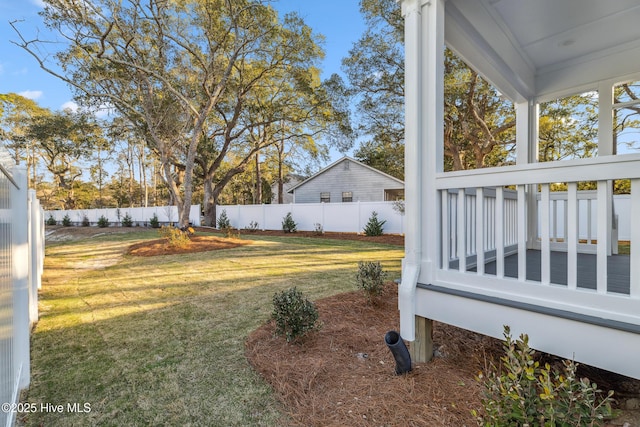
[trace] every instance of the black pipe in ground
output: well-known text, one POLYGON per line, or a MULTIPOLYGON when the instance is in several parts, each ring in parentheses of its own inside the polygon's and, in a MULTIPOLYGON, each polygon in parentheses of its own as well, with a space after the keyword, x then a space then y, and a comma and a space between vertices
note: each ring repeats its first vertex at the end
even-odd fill
POLYGON ((399 333, 393 330, 386 333, 385 338, 385 342, 392 353, 396 362, 396 366, 395 371, 397 375, 406 373, 412 370, 411 358, 408 350, 399 333))

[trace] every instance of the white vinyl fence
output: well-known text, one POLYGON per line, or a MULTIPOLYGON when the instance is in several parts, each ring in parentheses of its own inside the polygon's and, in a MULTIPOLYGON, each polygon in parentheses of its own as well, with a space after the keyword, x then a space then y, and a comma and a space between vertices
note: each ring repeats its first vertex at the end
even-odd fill
MULTIPOLYGON (((71 221, 72 225, 81 226, 85 217, 89 220, 89 225, 96 225, 100 217, 104 217, 108 220, 110 225, 119 225, 124 217, 128 214, 131 218, 134 226, 147 226, 154 214, 157 215, 158 220, 161 225, 166 225, 175 223, 179 221, 178 211, 176 206, 160 206, 156 207, 116 208, 73 210, 57 210, 45 211, 45 220, 53 217, 59 225, 67 215, 71 221)), ((189 216, 191 225, 197 226, 201 225, 200 205, 192 205, 189 216)))
POLYGON ((216 209, 216 223, 221 214, 225 212, 232 226, 239 229, 249 228, 253 226, 261 230, 282 230, 282 222, 287 213, 291 213, 299 231, 314 231, 319 227, 328 232, 349 232, 362 233, 373 212, 377 213, 378 220, 386 222, 383 227, 385 234, 404 234, 404 216, 394 209, 394 202, 352 202, 350 203, 306 203, 250 205, 218 205, 216 209))
POLYGON ((16 413, 13 409, 18 402, 19 392, 30 384, 30 335, 31 325, 38 320, 38 307, 37 292, 41 285, 44 256, 44 221, 43 212, 35 195, 35 191, 27 189, 27 177, 25 168, 4 166, 0 165, 0 403, 3 409, 0 413, 0 426, 14 426, 16 413))

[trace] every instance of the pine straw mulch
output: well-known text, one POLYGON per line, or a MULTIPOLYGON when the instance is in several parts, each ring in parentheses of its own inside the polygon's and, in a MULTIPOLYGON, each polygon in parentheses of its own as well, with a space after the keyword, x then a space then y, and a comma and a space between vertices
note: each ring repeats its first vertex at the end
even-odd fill
POLYGON ((216 250, 228 249, 253 243, 253 241, 230 238, 224 238, 213 236, 201 236, 195 235, 190 237, 190 241, 186 247, 179 247, 170 245, 166 239, 162 238, 130 245, 127 250, 127 254, 148 257, 160 255, 168 255, 209 251, 216 250))
POLYGON ((480 385, 474 377, 485 365, 484 355, 494 357, 501 349, 500 341, 439 323, 434 329, 434 341, 438 349, 438 357, 428 364, 415 364, 410 374, 395 375, 395 360, 384 342, 384 335, 390 330, 399 330, 397 303, 397 285, 388 283, 383 295, 375 306, 368 305, 362 292, 355 291, 316 301, 323 327, 301 343, 288 345, 283 338, 274 336, 274 323, 269 322, 250 335, 246 343, 246 356, 253 367, 272 385, 294 425, 305 426, 466 426, 477 425, 470 410, 480 408, 480 385))
MULTIPOLYGON (((340 294, 316 302, 323 327, 300 343, 287 344, 284 338, 274 336, 275 325, 270 321, 252 333, 246 341, 246 357, 255 370, 272 386, 293 426, 476 426, 471 409, 481 410, 482 385, 475 380, 478 373, 485 370, 491 359, 495 364, 503 353, 501 341, 445 324, 434 322, 434 340, 435 356, 430 363, 417 363, 409 374, 395 375, 395 360, 384 342, 384 335, 390 330, 399 330, 397 303, 397 285, 389 283, 375 306, 368 305, 363 294, 358 291, 340 294)), ((614 390, 618 408, 625 408, 625 400, 640 398, 640 381, 580 364, 578 374, 589 378, 605 391, 614 390)), ((640 410, 624 410, 616 419, 608 421, 607 426, 640 427, 640 410)), ((537 353, 541 363, 549 362, 561 371, 561 359, 549 355, 537 353)))

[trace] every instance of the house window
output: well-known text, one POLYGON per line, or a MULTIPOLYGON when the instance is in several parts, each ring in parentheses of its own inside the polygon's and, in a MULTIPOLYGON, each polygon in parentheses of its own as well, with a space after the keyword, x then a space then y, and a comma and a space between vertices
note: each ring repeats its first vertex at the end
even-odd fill
POLYGON ((320 195, 320 202, 323 203, 329 203, 330 201, 330 192, 321 192, 320 195))
POLYGON ((342 192, 342 202, 352 202, 353 200, 352 192, 342 192))

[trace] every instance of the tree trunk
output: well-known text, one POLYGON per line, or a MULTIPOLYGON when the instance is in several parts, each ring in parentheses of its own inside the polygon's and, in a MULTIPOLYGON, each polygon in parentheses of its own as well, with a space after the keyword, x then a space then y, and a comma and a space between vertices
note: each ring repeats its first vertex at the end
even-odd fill
POLYGON ((262 182, 260 164, 259 152, 255 152, 256 174, 256 182, 254 200, 254 204, 262 204, 262 182))
POLYGON ((216 209, 215 202, 213 197, 212 184, 212 179, 206 176, 203 182, 203 204, 204 220, 203 218, 204 225, 209 226, 216 227, 216 209))
POLYGON ((277 182, 278 186, 278 204, 283 204, 284 179, 284 170, 283 166, 284 160, 284 140, 281 140, 279 144, 277 144, 278 158, 278 178, 277 182))

